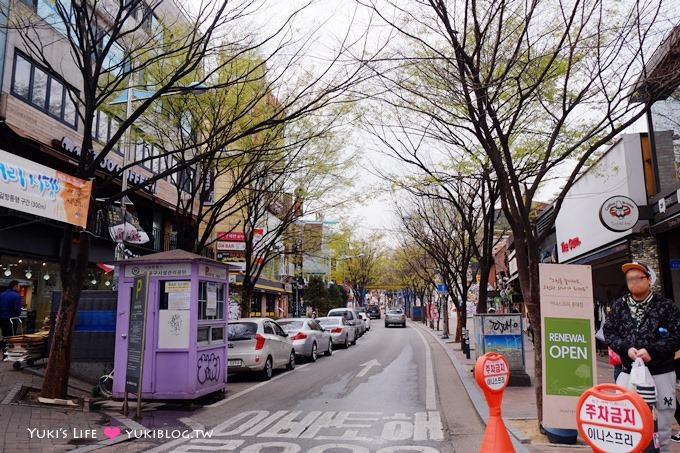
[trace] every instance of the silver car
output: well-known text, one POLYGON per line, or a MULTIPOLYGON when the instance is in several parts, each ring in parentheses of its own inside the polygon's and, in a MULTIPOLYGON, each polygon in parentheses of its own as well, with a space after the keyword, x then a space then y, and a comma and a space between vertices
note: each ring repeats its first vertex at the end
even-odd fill
POLYGON ((274 368, 284 368, 290 370, 295 369, 295 348, 285 332, 276 322, 268 318, 243 318, 236 321, 230 321, 228 325, 228 340, 227 369, 228 373, 235 373, 256 372, 264 380, 271 379, 274 368))
POLYGON ((306 358, 313 362, 317 361, 319 351, 323 351, 326 356, 332 356, 332 344, 330 332, 324 330, 320 324, 315 319, 307 318, 288 318, 286 319, 279 319, 277 322, 284 330, 288 334, 298 356, 306 358))
POLYGON ((361 312, 360 311, 359 316, 362 320, 364 324, 365 330, 368 331, 371 329, 371 320, 365 312, 361 312))
POLYGON ((337 308, 329 310, 327 317, 331 317, 336 316, 343 317, 347 320, 349 325, 356 327, 356 334, 357 338, 362 336, 365 332, 365 326, 363 322, 355 310, 350 308, 337 308))
POLYGON ((385 327, 389 327, 391 325, 399 325, 402 327, 406 327, 406 317, 403 310, 400 308, 388 308, 385 313, 385 327))
POLYGON ((349 325, 348 321, 344 317, 336 316, 331 317, 322 317, 316 319, 323 328, 330 333, 333 344, 340 345, 346 349, 351 344, 356 344, 356 330, 354 326, 349 325))

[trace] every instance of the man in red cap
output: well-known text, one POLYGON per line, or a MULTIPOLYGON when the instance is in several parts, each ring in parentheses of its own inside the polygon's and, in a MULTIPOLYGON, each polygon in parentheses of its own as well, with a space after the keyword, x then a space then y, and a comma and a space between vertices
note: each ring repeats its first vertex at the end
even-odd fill
POLYGON ((680 349, 680 311, 673 301, 650 291, 657 277, 648 265, 637 262, 623 264, 622 270, 625 274, 627 287, 630 292, 615 302, 603 328, 606 342, 622 359, 622 371, 616 383, 627 388, 632 364, 638 357, 643 360, 653 379, 656 387, 656 405, 658 421, 658 433, 662 452, 670 452, 670 438, 675 405, 675 384, 674 355, 676 350, 680 349))

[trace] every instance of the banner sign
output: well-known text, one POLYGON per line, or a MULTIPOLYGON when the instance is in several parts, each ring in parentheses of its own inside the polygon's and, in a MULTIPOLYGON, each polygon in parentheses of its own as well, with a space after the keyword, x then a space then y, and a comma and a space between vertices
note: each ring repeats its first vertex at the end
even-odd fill
POLYGON ((475 353, 477 357, 492 351, 500 353, 504 355, 509 364, 511 371, 520 372, 525 373, 524 353, 524 349, 521 314, 474 314, 475 323, 474 328, 476 344, 475 353))
POLYGON ((554 428, 576 429, 576 405, 580 396, 597 383, 594 332, 592 284, 591 267, 586 265, 540 264, 539 269, 543 356, 543 394, 544 426, 554 428))
POLYGON ((146 320, 146 310, 147 298, 148 278, 147 274, 135 276, 132 291, 132 298, 130 302, 130 314, 128 330, 128 350, 125 383, 126 392, 136 394, 140 391, 142 378, 146 320))
POLYGON ((19 211, 71 224, 85 228, 87 224, 88 213, 91 190, 91 181, 86 181, 58 171, 4 151, 0 151, 0 205, 19 211))
POLYGON ((123 220, 122 210, 120 206, 110 205, 108 210, 109 218, 109 231, 110 235, 114 241, 119 242, 123 241, 133 244, 144 244, 150 241, 148 234, 142 228, 137 218, 131 213, 125 210, 125 220, 123 220))

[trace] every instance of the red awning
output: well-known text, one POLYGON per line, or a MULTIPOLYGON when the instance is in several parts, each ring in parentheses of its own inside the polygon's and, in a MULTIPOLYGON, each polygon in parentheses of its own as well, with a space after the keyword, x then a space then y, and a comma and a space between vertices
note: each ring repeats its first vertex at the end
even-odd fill
POLYGON ((115 266, 102 263, 97 263, 96 265, 106 273, 110 272, 114 270, 114 267, 115 266))

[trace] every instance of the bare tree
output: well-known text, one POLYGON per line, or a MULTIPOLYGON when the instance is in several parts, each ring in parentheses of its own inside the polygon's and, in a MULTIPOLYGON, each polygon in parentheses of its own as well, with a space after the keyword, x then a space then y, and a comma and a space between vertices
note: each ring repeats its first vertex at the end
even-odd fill
POLYGON ((434 135, 463 150, 480 150, 488 160, 499 185, 502 207, 514 236, 520 286, 536 336, 536 395, 539 423, 542 419, 542 347, 541 343, 538 265, 540 261, 538 246, 544 238, 532 226, 531 209, 541 184, 566 163, 573 166, 558 197, 549 224, 554 223, 567 190, 587 163, 604 145, 643 115, 650 105, 633 105, 628 96, 637 77, 643 73, 646 58, 658 43, 658 32, 664 25, 661 0, 645 0, 613 4, 595 0, 542 2, 514 0, 499 2, 427 0, 408 5, 389 1, 396 14, 382 3, 364 2, 409 43, 384 56, 393 64, 388 68, 376 67, 389 91, 386 102, 406 111, 418 114, 434 135))
MULTIPOLYGON (((222 145, 226 146, 345 101, 349 89, 366 73, 364 66, 345 63, 337 54, 316 76, 300 78, 293 73, 310 41, 294 39, 291 30, 297 10, 283 24, 281 28, 263 36, 245 28, 242 23, 267 4, 253 0, 202 2, 197 11, 189 13, 160 0, 132 0, 113 3, 95 0, 91 2, 55 1, 52 13, 46 18, 23 13, 22 6, 12 10, 9 27, 21 34, 26 52, 47 70, 64 75, 74 88, 69 90, 68 97, 76 107, 82 130, 81 153, 74 176, 84 179, 92 179, 98 166, 121 141, 131 127, 166 94, 182 91, 191 80, 213 85, 213 88, 239 87, 248 81, 261 78, 267 68, 267 87, 247 102, 243 102, 234 120, 221 127, 239 129, 222 145), (120 119, 108 142, 95 154, 88 151, 93 149, 93 125, 99 109, 120 119), (220 68, 231 65, 253 52, 260 54, 260 62, 226 81, 215 77, 220 68), (148 96, 135 102, 126 102, 129 108, 111 106, 110 102, 120 94, 152 86, 148 96), (271 93, 276 93, 276 101, 264 112, 257 110, 262 102, 271 100, 271 93)), ((43 397, 66 398, 72 332, 82 287, 86 277, 90 244, 91 226, 95 224, 95 208, 91 200, 87 229, 82 230, 72 225, 65 225, 61 249, 62 301, 57 315, 49 362, 41 393, 43 397)), ((131 185, 125 192, 109 197, 114 200, 203 161, 205 154, 193 152, 201 148, 208 137, 198 137, 186 148, 167 150, 153 159, 181 155, 172 165, 142 183, 131 185)), ((92 201, 107 184, 94 180, 92 201)), ((133 159, 128 162, 127 168, 140 163, 133 159)), ((342 48, 349 48, 354 44, 347 40, 342 48)))

